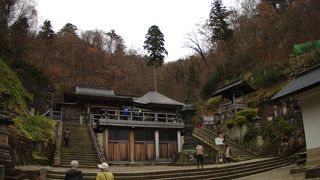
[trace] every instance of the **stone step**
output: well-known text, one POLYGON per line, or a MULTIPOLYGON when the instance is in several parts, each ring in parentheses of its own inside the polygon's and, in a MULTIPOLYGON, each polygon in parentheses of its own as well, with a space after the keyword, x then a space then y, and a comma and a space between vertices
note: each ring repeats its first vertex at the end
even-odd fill
MULTIPOLYGON (((78 161, 80 165, 85 164, 97 164, 97 159, 85 159, 87 160, 81 159, 77 159, 77 161, 78 161)), ((61 161, 61 164, 70 164, 71 161, 75 159, 71 159, 69 160, 65 160, 61 161)))
POLYGON ((62 152, 76 151, 81 150, 79 151, 85 152, 90 151, 88 152, 94 151, 94 148, 90 146, 90 148, 88 145, 87 147, 77 148, 71 148, 73 147, 62 149, 62 152))
MULTIPOLYGON (((97 165, 82 165, 81 168, 96 168, 97 170, 97 165)), ((66 168, 70 168, 70 164, 68 165, 60 165, 60 167, 66 168)))
POLYGON ((85 124, 81 125, 77 124, 66 124, 65 123, 64 128, 69 128, 71 134, 70 138, 69 147, 62 147, 61 153, 60 166, 63 167, 70 167, 70 163, 72 160, 76 160, 80 162, 79 163, 80 167, 85 168, 97 168, 97 160, 98 158, 91 139, 89 132, 88 126, 85 124))
MULTIPOLYGON (((284 160, 277 158, 272 158, 274 159, 269 159, 262 161, 243 163, 245 164, 238 164, 223 167, 219 167, 200 169, 190 169, 167 171, 153 172, 131 173, 114 173, 115 179, 120 180, 128 179, 126 180, 151 179, 175 180, 182 179, 232 179, 259 173, 266 171, 284 166, 291 164, 284 160)), ((65 172, 55 172, 49 171, 48 179, 63 179, 65 172)), ((96 173, 84 173, 85 179, 90 179, 94 180, 96 173)), ((92 168, 97 168, 96 166, 92 168)))
POLYGON ((64 153, 60 156, 63 157, 86 157, 84 158, 89 157, 96 157, 96 154, 92 152, 93 153, 85 153, 81 154, 79 153, 75 153, 67 152, 69 153, 64 153))
MULTIPOLYGON (((59 179, 64 179, 65 173, 64 171, 63 174, 48 174, 47 179, 52 179, 52 180, 54 179, 59 180, 57 179, 61 180, 59 179)), ((93 179, 95 180, 96 176, 96 174, 93 174, 88 176, 86 175, 83 176, 83 177, 85 180, 90 179, 90 180, 93 179)))
POLYGON ((88 157, 89 155, 89 157, 94 156, 96 156, 96 153, 92 151, 93 152, 84 152, 82 153, 78 151, 71 152, 71 151, 69 152, 63 152, 61 156, 62 157, 78 156, 88 157))
MULTIPOLYGON (((78 161, 80 165, 80 166, 84 164, 97 164, 98 160, 97 162, 97 159, 92 159, 94 160, 78 160, 78 161)), ((61 161, 61 165, 62 164, 70 165, 70 162, 75 159, 69 159, 71 160, 67 160, 61 161)))
MULTIPOLYGON (((78 165, 82 168, 97 168, 97 163, 78 163, 81 165, 78 165)), ((70 168, 70 163, 66 164, 60 164, 60 167, 65 167, 70 168)))
POLYGON ((271 167, 279 164, 286 163, 288 163, 284 161, 271 161, 269 162, 251 163, 244 165, 239 165, 223 167, 219 168, 197 169, 185 171, 165 172, 158 173, 160 172, 158 172, 151 174, 152 173, 142 174, 131 173, 131 177, 127 177, 128 175, 115 174, 117 179, 128 179, 132 180, 139 179, 165 179, 169 180, 174 179, 205 179, 218 176, 222 176, 230 174, 233 174, 245 171, 249 171, 266 167, 271 167))

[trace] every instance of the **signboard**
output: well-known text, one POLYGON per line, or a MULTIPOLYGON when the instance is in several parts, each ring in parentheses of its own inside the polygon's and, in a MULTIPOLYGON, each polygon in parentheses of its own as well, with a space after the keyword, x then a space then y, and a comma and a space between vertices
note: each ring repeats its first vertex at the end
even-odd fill
POLYGON ((215 144, 218 145, 224 145, 223 140, 225 140, 219 137, 218 137, 216 138, 215 139, 215 144))
POLYGON ((214 124, 214 117, 213 116, 211 117, 203 116, 203 124, 214 124))

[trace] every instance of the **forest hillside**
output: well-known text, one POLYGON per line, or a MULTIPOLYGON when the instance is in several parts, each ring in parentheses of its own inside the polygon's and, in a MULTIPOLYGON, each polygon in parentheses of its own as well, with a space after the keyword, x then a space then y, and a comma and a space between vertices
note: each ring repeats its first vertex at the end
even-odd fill
MULTIPOLYGON (((229 10, 224 7, 220 0, 214 0, 206 22, 200 26, 195 34, 189 36, 188 46, 195 50, 195 54, 189 57, 165 64, 157 68, 158 91, 182 102, 195 102, 207 99, 219 87, 227 83, 240 78, 246 78, 257 91, 259 97, 267 96, 275 92, 294 74, 301 70, 317 64, 319 60, 319 51, 311 47, 310 51, 303 55, 295 54, 293 50, 294 45, 307 42, 312 42, 319 39, 320 29, 320 2, 316 0, 296 0, 280 4, 270 0, 257 1, 251 0, 244 0, 241 9, 235 10, 229 10)), ((147 66, 150 56, 139 54, 136 50, 127 48, 124 39, 114 30, 107 31, 103 30, 82 31, 77 29, 76 25, 68 23, 57 32, 53 31, 50 20, 44 21, 40 28, 36 30, 37 14, 33 1, 12 0, 1 2, 1 9, 0 32, 0 55, 12 69, 18 73, 19 77, 24 84, 28 84, 30 80, 24 72, 29 71, 43 80, 46 88, 47 100, 53 94, 55 103, 61 101, 63 91, 73 91, 75 86, 82 85, 89 85, 110 87, 120 94, 141 95, 154 88, 153 83, 153 66, 147 66)), ((37 91, 35 87, 29 90, 37 91)))

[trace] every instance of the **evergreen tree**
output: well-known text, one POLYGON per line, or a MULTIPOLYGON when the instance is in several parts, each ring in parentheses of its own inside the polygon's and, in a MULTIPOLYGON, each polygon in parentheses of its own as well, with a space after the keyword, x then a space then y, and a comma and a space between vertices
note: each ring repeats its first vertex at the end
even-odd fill
POLYGON ((29 39, 28 35, 29 27, 28 20, 25 16, 18 20, 20 21, 16 21, 16 25, 12 26, 10 33, 10 50, 13 55, 16 59, 20 59, 24 54, 26 49, 29 42, 28 39, 29 39))
POLYGON ((39 37, 41 38, 48 44, 52 43, 52 40, 54 36, 54 32, 55 33, 52 28, 50 20, 45 20, 42 27, 41 26, 41 30, 39 32, 39 37))
POLYGON ((65 35, 66 34, 72 34, 76 35, 77 27, 74 25, 70 23, 66 23, 64 27, 60 30, 59 34, 65 35))
POLYGON ((154 67, 154 75, 155 87, 155 91, 157 91, 156 76, 156 68, 160 66, 164 63, 165 56, 163 56, 168 54, 168 53, 164 46, 164 41, 165 43, 164 36, 158 26, 154 25, 150 27, 145 38, 144 44, 144 48, 149 54, 149 58, 148 65, 153 65, 154 67))
POLYGON ((106 49, 108 53, 118 55, 123 55, 124 53, 125 48, 125 44, 123 39, 120 35, 116 34, 115 30, 112 29, 111 31, 106 33, 107 37, 107 42, 106 47, 107 45, 106 49))
POLYGON ((212 7, 210 11, 209 20, 209 24, 212 29, 212 34, 211 39, 212 43, 216 43, 220 41, 224 41, 228 39, 232 36, 232 32, 234 32, 229 28, 229 24, 227 23, 227 19, 229 15, 229 13, 223 5, 222 2, 222 0, 214 0, 213 4, 212 2, 212 7))

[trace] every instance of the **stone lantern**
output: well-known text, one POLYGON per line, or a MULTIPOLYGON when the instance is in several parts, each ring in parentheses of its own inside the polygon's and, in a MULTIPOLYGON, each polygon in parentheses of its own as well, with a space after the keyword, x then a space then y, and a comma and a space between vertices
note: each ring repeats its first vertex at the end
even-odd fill
POLYGON ((193 141, 192 134, 194 128, 194 124, 193 124, 192 120, 196 111, 196 109, 191 105, 186 105, 182 108, 181 113, 184 123, 184 129, 183 127, 184 133, 184 143, 182 149, 184 150, 189 149, 193 149, 196 147, 193 147, 194 143, 193 141))
POLYGON ((182 116, 184 123, 184 129, 183 127, 184 135, 184 142, 182 147, 182 151, 178 153, 177 165, 178 164, 187 164, 194 161, 193 157, 195 146, 196 148, 196 143, 192 136, 192 134, 194 127, 192 120, 196 110, 192 105, 185 105, 180 112, 182 116))

